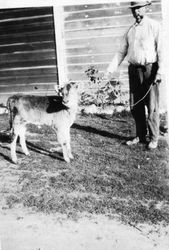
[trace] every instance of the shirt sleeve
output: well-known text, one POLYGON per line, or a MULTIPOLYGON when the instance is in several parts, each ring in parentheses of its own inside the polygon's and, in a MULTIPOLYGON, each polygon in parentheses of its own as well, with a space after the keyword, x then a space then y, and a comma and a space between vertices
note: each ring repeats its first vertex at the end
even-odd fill
POLYGON ((157 55, 158 69, 157 74, 162 74, 162 70, 163 66, 162 65, 163 63, 162 56, 163 58, 162 53, 162 28, 160 24, 159 24, 156 32, 156 36, 155 40, 156 46, 157 55))
POLYGON ((126 56, 127 54, 128 46, 127 35, 128 31, 123 37, 121 43, 120 42, 120 47, 118 51, 114 56, 112 60, 107 69, 107 72, 113 73, 113 72, 117 71, 118 68, 126 56))

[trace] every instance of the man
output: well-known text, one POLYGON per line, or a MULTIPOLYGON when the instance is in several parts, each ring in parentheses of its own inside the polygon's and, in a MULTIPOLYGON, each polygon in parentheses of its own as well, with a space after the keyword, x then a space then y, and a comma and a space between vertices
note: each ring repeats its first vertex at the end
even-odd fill
POLYGON ((160 24, 156 21, 151 19, 146 16, 146 7, 152 3, 145 1, 141 1, 139 2, 131 2, 130 8, 136 21, 128 30, 123 39, 119 50, 114 57, 105 74, 107 78, 110 77, 112 73, 116 71, 119 66, 126 56, 129 63, 128 72, 129 76, 130 98, 130 102, 131 112, 135 121, 136 127, 136 137, 125 144, 130 145, 141 143, 146 143, 147 136, 147 132, 149 132, 149 140, 148 149, 156 149, 158 145, 159 127, 159 84, 161 80, 161 29, 160 24), (146 117, 145 106, 147 106, 148 113, 148 117, 146 117))

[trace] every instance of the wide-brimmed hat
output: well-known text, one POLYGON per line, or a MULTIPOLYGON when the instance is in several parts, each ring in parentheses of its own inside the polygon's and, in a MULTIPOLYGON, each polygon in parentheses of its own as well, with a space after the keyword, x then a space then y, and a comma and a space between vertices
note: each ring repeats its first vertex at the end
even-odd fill
POLYGON ((140 1, 134 2, 135 1, 131 2, 131 6, 128 8, 130 8, 133 9, 131 8, 143 7, 151 4, 151 1, 140 1))

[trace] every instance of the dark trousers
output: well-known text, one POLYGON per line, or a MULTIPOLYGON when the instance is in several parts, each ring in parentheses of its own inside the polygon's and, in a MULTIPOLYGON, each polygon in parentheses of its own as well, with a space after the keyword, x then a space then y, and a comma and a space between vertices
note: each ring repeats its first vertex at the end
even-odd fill
POLYGON ((158 63, 152 63, 154 64, 149 64, 145 66, 139 66, 130 64, 128 69, 129 75, 130 97, 130 102, 131 112, 135 121, 136 127, 136 134, 142 141, 146 137, 148 132, 150 140, 158 141, 159 131, 159 84, 153 84, 158 68, 158 63), (148 117, 146 117, 145 107, 147 107, 148 113, 148 117), (146 97, 141 101, 137 104, 135 103, 142 99, 146 94, 146 97))

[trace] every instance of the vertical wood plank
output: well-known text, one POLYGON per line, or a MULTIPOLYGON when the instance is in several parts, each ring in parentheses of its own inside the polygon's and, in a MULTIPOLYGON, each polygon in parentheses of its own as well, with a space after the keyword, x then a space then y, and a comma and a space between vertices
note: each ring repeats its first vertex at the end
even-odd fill
POLYGON ((58 7, 56 6, 53 7, 54 13, 54 19, 55 35, 55 39, 57 55, 57 59, 58 71, 59 85, 62 86, 68 80, 67 77, 66 57, 66 55, 65 39, 64 32, 64 14, 63 7, 61 6, 58 7))

